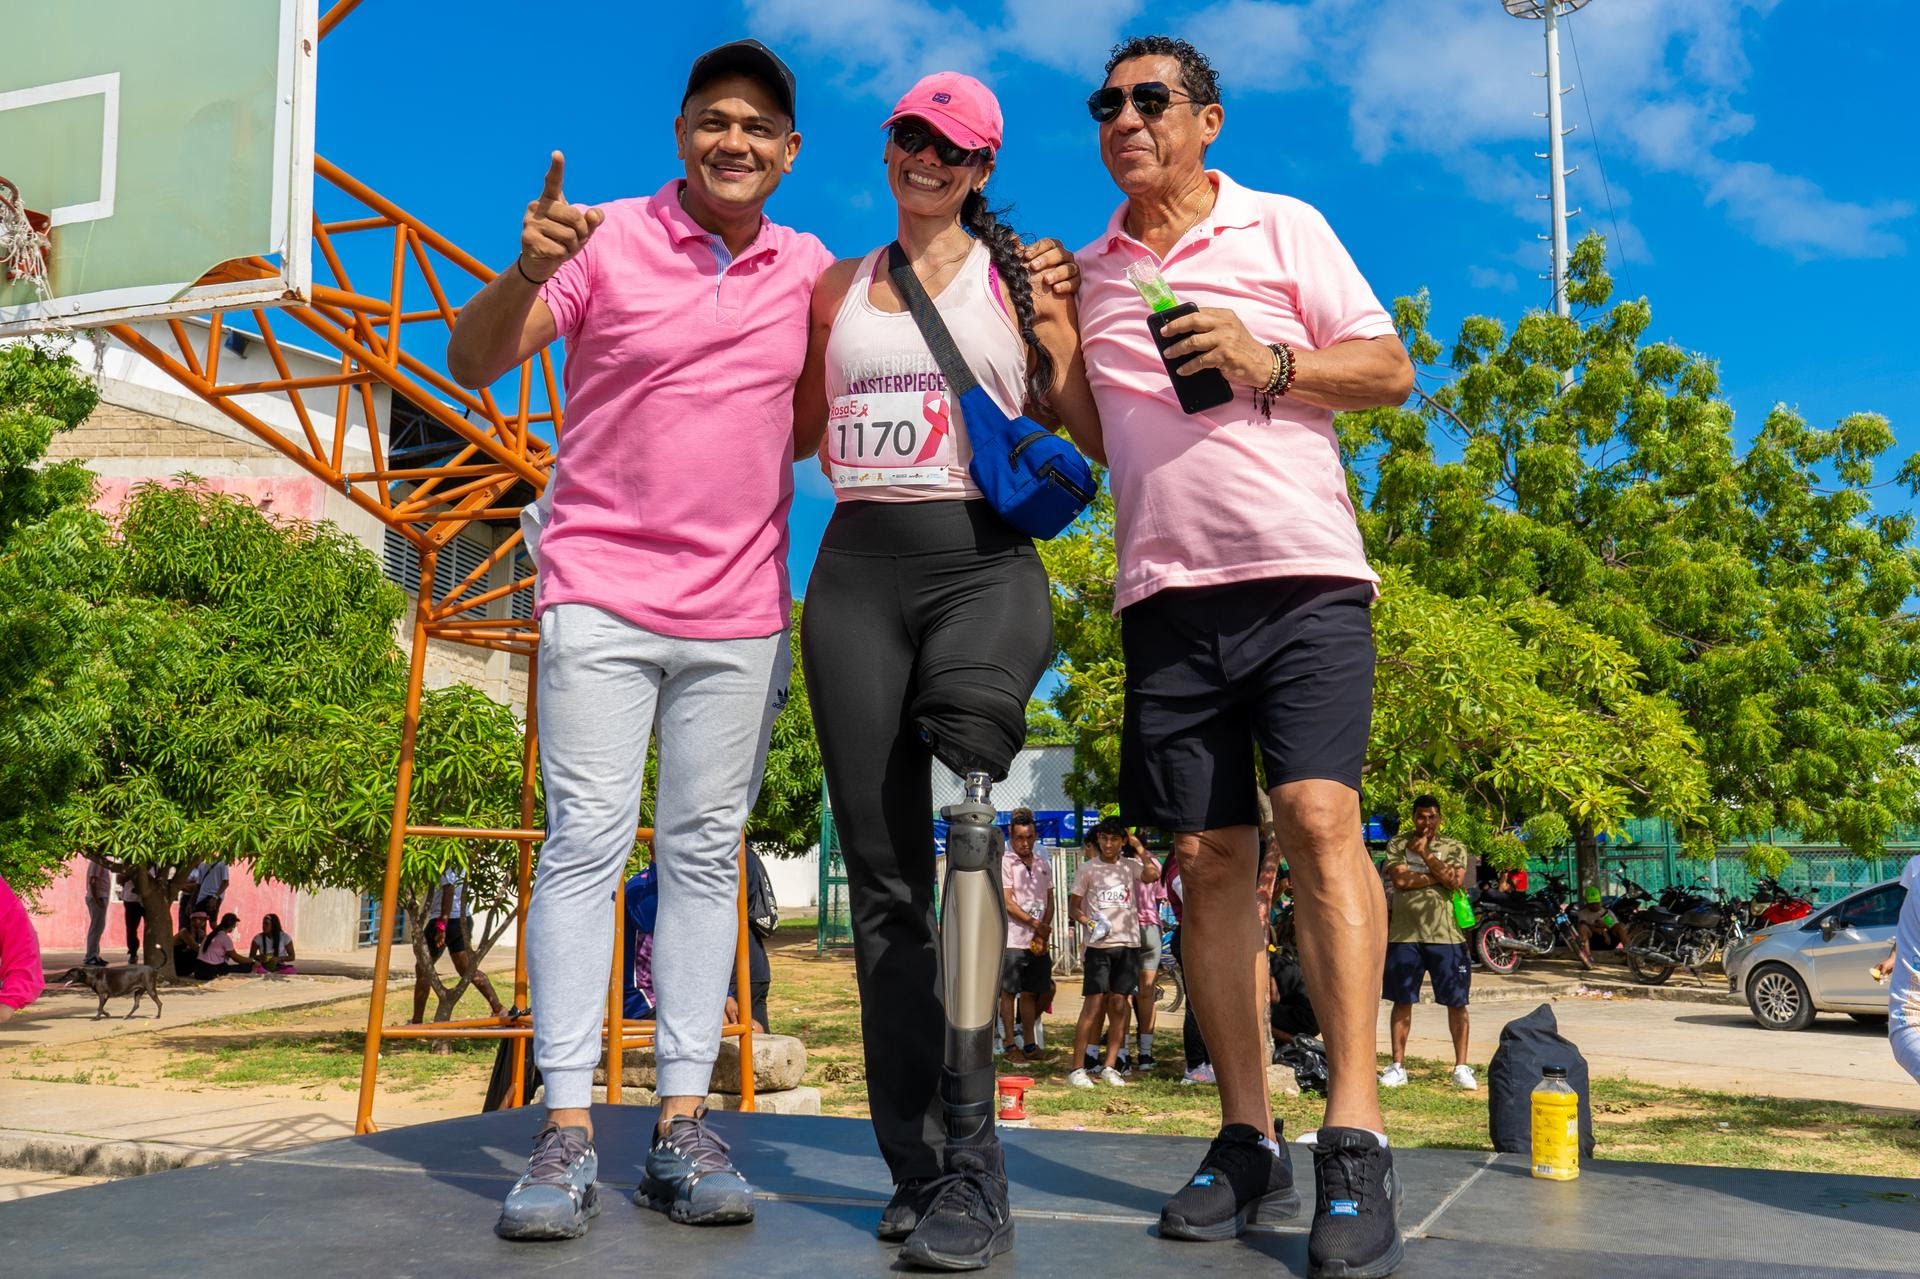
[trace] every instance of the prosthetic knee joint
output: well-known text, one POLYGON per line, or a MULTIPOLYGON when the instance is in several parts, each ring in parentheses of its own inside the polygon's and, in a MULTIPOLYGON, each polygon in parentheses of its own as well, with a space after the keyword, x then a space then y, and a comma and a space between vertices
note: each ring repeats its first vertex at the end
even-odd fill
POLYGON ((942 809, 941 815, 949 824, 946 873, 942 893, 941 950, 946 1033, 941 1089, 948 1139, 961 1142, 991 1132, 994 1086, 992 1042, 1006 925, 1000 870, 1002 843, 990 797, 991 783, 988 773, 970 770, 966 775, 966 802, 942 809))

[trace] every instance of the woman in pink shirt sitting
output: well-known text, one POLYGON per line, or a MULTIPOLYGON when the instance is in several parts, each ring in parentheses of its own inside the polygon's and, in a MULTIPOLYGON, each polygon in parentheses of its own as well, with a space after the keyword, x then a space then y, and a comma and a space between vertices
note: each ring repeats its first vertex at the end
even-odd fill
MULTIPOLYGON (((991 1025, 1005 919, 999 893, 951 893, 995 913, 992 920, 945 921, 949 934, 969 939, 961 963, 981 968, 947 985, 985 993, 982 1009, 943 1009, 935 929, 931 770, 934 758, 968 780, 969 796, 983 799, 1023 744, 1026 702, 1053 657, 1048 579, 1030 539, 1002 521, 969 474, 971 448, 957 398, 891 278, 888 245, 830 267, 814 289, 808 354, 796 400, 796 454, 818 450, 838 501, 812 574, 802 621, 802 652, 815 722, 848 868, 871 1117, 896 1187, 876 1233, 906 1243, 903 1260, 928 1267, 978 1268, 1012 1245, 1004 1165, 992 1122, 991 1025)), ((969 76, 940 72, 916 83, 889 115, 883 159, 898 210, 897 245, 972 373, 1003 414, 1039 413, 1080 422, 1093 416, 1071 298, 1035 286, 1021 240, 992 213, 984 192, 1002 141, 1002 113, 990 89, 969 76)))
POLYGON ((195 975, 206 978, 235 974, 250 974, 255 970, 252 962, 235 958, 239 953, 233 938, 233 933, 239 922, 238 916, 230 912, 221 916, 217 925, 200 950, 195 975))

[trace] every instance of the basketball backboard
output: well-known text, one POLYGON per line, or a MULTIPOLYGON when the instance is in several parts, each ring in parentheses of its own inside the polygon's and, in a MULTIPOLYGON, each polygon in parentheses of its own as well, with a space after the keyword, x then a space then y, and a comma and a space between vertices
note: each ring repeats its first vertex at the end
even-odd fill
POLYGON ((317 0, 0 0, 0 176, 17 188, 23 209, 47 216, 45 296, 33 280, 0 274, 0 335, 234 306, 307 300, 311 286, 311 219, 317 0), (248 258, 265 258, 271 270, 216 267, 248 258))

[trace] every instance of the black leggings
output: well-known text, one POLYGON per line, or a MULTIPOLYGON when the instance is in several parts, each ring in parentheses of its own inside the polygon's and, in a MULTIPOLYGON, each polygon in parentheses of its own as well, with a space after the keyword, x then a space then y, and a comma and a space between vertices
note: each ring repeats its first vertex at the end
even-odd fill
POLYGON ((870 1108, 878 1142, 896 1182, 940 1175, 944 1127, 939 1090, 945 1033, 935 932, 931 768, 935 758, 957 773, 979 768, 1002 780, 1024 740, 1026 703, 1053 656, 1048 582, 1031 541, 1002 522, 984 502, 883 503, 841 502, 828 525, 806 594, 802 618, 803 665, 834 817, 847 867, 870 1108))

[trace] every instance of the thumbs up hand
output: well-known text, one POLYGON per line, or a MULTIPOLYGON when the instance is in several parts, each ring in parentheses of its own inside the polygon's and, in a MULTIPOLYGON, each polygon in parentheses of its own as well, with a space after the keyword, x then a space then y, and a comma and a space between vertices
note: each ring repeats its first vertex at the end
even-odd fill
POLYGON ((528 204, 523 220, 520 269, 532 281, 543 282, 580 251, 604 219, 602 210, 577 208, 567 202, 562 191, 564 155, 556 150, 552 155, 540 197, 528 204))

